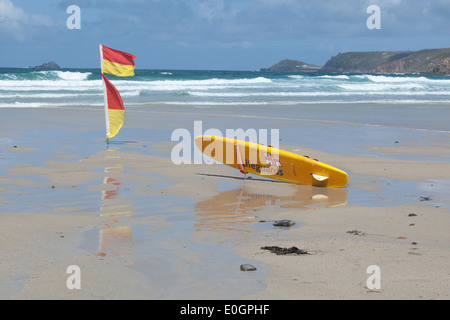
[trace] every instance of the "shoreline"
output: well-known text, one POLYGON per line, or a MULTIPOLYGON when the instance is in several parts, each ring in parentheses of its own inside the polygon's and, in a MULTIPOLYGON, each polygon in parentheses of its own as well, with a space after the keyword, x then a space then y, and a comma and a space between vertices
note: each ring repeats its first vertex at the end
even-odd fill
MULTIPOLYGON (((449 263, 449 237, 445 229, 449 224, 450 202, 445 196, 449 189, 450 173, 446 170, 449 145, 444 138, 448 135, 410 136, 411 142, 391 145, 396 137, 370 142, 370 156, 347 153, 325 152, 328 146, 320 142, 326 132, 316 138, 318 149, 298 145, 283 137, 281 148, 301 154, 309 154, 350 173, 350 186, 340 192, 293 185, 253 177, 244 181, 240 173, 223 165, 196 165, 174 166, 170 160, 170 151, 177 142, 170 142, 170 132, 177 128, 192 129, 193 120, 204 120, 204 128, 277 127, 286 132, 294 132, 291 121, 276 120, 251 118, 226 119, 213 113, 203 114, 201 109, 182 114, 148 112, 148 118, 139 112, 130 111, 119 140, 107 148, 103 139, 104 123, 103 110, 29 110, 9 110, 2 119, 0 160, 3 164, 0 179, 2 214, 2 243, 8 244, 0 249, 5 260, 0 266, 3 286, 0 292, 1 299, 267 299, 448 299, 450 282, 445 266, 449 263), (74 264, 80 266, 83 273, 81 290, 66 289, 67 267, 74 264), (305 256, 279 256, 260 250, 265 246, 296 247, 312 253, 305 256), (366 286, 366 268, 377 264, 381 270, 381 290, 370 291, 366 286), (273 220, 291 219, 297 224, 288 229, 273 228, 273 220), (239 264, 254 263, 258 270, 253 273, 240 272, 239 264), (437 161, 425 161, 431 153, 437 161), (22 123, 26 129, 17 128, 16 122, 22 123), (358 230, 356 235, 347 232, 358 230)), ((328 125, 314 120, 309 128, 318 133, 328 125)), ((352 134, 361 126, 349 128, 342 124, 341 133, 352 134)))

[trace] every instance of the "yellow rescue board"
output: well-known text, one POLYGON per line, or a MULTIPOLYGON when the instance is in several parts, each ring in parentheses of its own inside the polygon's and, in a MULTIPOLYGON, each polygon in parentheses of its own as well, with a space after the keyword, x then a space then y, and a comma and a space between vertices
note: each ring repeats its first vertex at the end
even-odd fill
POLYGON ((195 138, 196 146, 207 156, 217 161, 239 170, 244 174, 251 173, 269 178, 297 184, 325 187, 332 187, 340 188, 348 186, 348 174, 341 170, 321 162, 317 160, 295 154, 290 152, 251 142, 223 137, 203 135, 195 138))

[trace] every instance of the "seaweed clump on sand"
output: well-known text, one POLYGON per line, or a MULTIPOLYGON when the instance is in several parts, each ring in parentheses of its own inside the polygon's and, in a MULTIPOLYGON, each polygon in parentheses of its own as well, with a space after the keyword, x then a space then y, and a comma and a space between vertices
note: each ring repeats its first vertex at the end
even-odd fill
POLYGON ((266 250, 268 250, 278 255, 304 255, 308 254, 308 252, 304 250, 298 248, 294 246, 290 248, 283 248, 276 246, 264 246, 266 247, 261 247, 261 249, 266 250))

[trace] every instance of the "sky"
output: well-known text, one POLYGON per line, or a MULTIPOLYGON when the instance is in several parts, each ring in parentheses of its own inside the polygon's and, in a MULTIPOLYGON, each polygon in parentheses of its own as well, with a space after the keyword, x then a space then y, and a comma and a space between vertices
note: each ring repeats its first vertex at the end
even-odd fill
POLYGON ((269 67, 283 59, 293 59, 322 66, 331 57, 341 52, 360 51, 400 51, 450 47, 450 0, 235 0, 4 0, 0 0, 0 67, 30 67, 52 60, 64 68, 100 68, 99 43, 136 55, 136 69, 228 70, 256 70, 269 67), (79 19, 75 20, 74 12, 66 9, 75 4, 80 10, 79 19), (80 29, 68 28, 68 21, 79 22, 80 29), (373 24, 379 22, 378 28, 368 28, 368 20, 373 24), (379 8, 379 14, 367 9, 374 5, 379 8))

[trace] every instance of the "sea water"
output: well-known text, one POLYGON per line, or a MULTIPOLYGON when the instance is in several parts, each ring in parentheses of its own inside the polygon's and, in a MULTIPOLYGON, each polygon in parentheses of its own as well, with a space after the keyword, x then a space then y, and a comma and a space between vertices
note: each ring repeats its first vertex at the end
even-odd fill
MULTIPOLYGON (((257 115, 263 117, 278 117, 358 123, 450 131, 450 76, 410 74, 339 74, 305 73, 301 74, 248 71, 137 70, 135 76, 124 78, 108 75, 109 80, 116 86, 122 97, 127 110, 147 110, 158 107, 168 110, 184 111, 188 109, 199 109, 204 112, 257 115)), ((102 79, 99 69, 64 69, 52 71, 41 71, 23 68, 0 68, 0 108, 102 108, 104 104, 102 79)))
MULTIPOLYGON (((106 75, 116 86, 128 106, 149 106, 153 104, 212 106, 283 105, 293 106, 324 103, 339 104, 371 103, 404 105, 419 104, 439 104, 447 106, 450 102, 450 76, 421 75, 339 74, 306 73, 300 74, 242 71, 137 70, 134 77, 123 78, 106 75)), ((53 71, 38 71, 34 69, 0 68, 0 107, 54 107, 63 105, 90 106, 103 106, 103 88, 99 69, 64 69, 53 71)))

